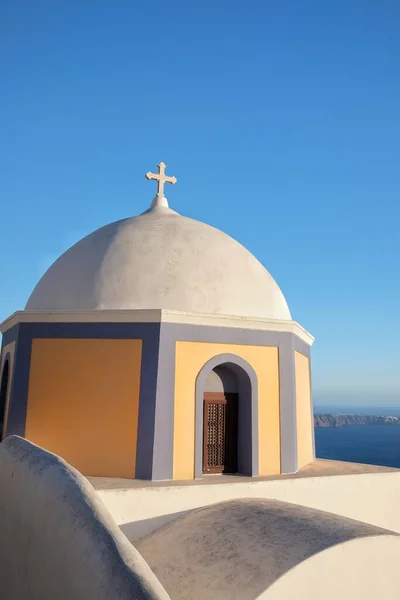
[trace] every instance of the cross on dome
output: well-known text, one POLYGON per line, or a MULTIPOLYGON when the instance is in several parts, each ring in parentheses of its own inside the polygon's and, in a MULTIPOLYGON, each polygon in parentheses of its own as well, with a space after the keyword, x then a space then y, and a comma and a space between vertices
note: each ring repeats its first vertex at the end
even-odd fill
POLYGON ((159 199, 164 198, 164 184, 167 183, 175 184, 177 182, 177 178, 174 176, 169 176, 165 175, 165 171, 166 165, 164 162, 161 162, 157 165, 159 173, 155 174, 149 171, 144 176, 149 180, 154 180, 158 182, 157 193, 156 197, 159 199))

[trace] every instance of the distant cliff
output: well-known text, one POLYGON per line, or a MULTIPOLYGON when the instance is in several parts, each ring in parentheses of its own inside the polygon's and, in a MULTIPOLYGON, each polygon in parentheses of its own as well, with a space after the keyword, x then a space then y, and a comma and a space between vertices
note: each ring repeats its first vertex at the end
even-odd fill
POLYGON ((314 423, 315 427, 340 427, 348 425, 400 425, 400 417, 388 416, 374 416, 350 414, 314 414, 314 423))

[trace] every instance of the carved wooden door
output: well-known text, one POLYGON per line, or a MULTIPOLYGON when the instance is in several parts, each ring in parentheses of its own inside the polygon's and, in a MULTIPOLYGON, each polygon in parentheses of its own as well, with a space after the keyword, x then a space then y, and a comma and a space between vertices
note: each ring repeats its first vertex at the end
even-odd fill
POLYGON ((238 394, 208 392, 204 394, 204 414, 203 421, 204 425, 203 446, 203 472, 208 473, 237 473, 237 467, 238 400, 238 394))

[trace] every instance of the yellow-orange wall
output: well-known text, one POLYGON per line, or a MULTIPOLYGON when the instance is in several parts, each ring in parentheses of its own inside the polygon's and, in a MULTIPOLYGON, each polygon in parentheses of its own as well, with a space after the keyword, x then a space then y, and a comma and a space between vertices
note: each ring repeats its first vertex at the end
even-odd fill
POLYGON ((193 479, 195 464, 195 387, 197 375, 206 362, 216 355, 223 353, 233 353, 244 359, 253 367, 258 379, 259 411, 259 465, 260 475, 275 474, 280 474, 280 427, 279 404, 279 380, 278 347, 268 347, 192 342, 181 342, 176 342, 175 397, 174 428, 174 458, 173 473, 174 479, 193 479))
POLYGON ((142 340, 84 339, 34 339, 32 345, 26 427, 26 438, 61 456, 85 475, 133 478, 135 474, 142 340))
POLYGON ((313 451, 313 427, 310 380, 309 358, 296 351, 295 356, 296 399, 297 419, 297 433, 298 455, 298 469, 314 460, 313 451))

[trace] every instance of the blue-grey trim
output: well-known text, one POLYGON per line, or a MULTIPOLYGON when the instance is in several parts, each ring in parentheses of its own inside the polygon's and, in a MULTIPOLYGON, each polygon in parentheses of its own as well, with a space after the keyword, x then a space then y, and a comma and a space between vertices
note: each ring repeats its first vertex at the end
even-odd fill
POLYGON ((312 379, 311 360, 311 356, 309 356, 309 372, 310 392, 311 414, 311 424, 312 438, 313 460, 316 460, 315 439, 314 415, 313 406, 312 385, 312 379))
POLYGON ((168 480, 173 479, 173 463, 174 429, 175 377, 175 340, 169 336, 165 329, 164 325, 161 325, 160 338, 160 343, 158 363, 157 396, 154 429, 154 450, 152 468, 152 480, 168 480))
POLYGON ((311 363, 311 347, 301 340, 296 336, 293 336, 293 346, 294 350, 299 352, 308 358, 309 377, 310 387, 310 401, 311 405, 310 409, 311 419, 312 442, 313 456, 314 461, 316 457, 315 446, 315 442, 314 419, 313 407, 312 394, 312 386, 311 363))
POLYGON ((279 369, 280 391, 280 422, 281 444, 281 473, 288 473, 296 472, 298 469, 297 426, 296 394, 295 381, 295 370, 293 340, 290 334, 279 346, 279 369))
POLYGON ((293 336, 290 332, 275 332, 236 328, 220 327, 172 323, 163 323, 162 326, 166 338, 172 338, 176 341, 186 341, 228 344, 271 346, 279 346, 280 342, 287 337, 293 336))
POLYGON ((293 347, 294 351, 297 351, 309 358, 310 358, 311 349, 309 345, 295 335, 293 333, 292 337, 293 341, 293 347))
POLYGON ((201 369, 196 379, 195 430, 195 478, 201 478, 203 474, 202 464, 203 458, 203 412, 204 392, 207 376, 212 369, 219 365, 224 364, 230 367, 235 366, 240 368, 235 370, 240 385, 239 396, 238 467, 239 473, 256 477, 259 473, 258 446, 258 385, 256 373, 249 363, 235 354, 218 354, 208 361, 201 369), (250 385, 243 381, 243 375, 247 378, 250 385), (247 410, 241 411, 240 406, 247 406, 247 410), (246 427, 246 420, 249 426, 246 427))
POLYGON ((159 325, 146 334, 141 333, 142 339, 142 353, 139 402, 138 429, 137 438, 136 461, 135 477, 139 479, 152 479, 154 447, 155 421, 157 391, 158 371, 158 361, 160 342, 160 328, 159 325))
POLYGON ((50 338, 71 339, 75 338, 90 339, 143 339, 143 336, 159 331, 160 323, 114 323, 110 322, 76 323, 38 323, 20 323, 20 331, 23 335, 32 338, 50 338))
POLYGON ((25 432, 27 404, 32 341, 28 336, 24 336, 22 327, 20 327, 16 344, 13 362, 13 372, 10 391, 9 404, 6 435, 18 435, 24 438, 25 432))
POLYGON ((8 344, 17 341, 19 330, 19 324, 17 324, 2 334, 2 348, 8 344))

